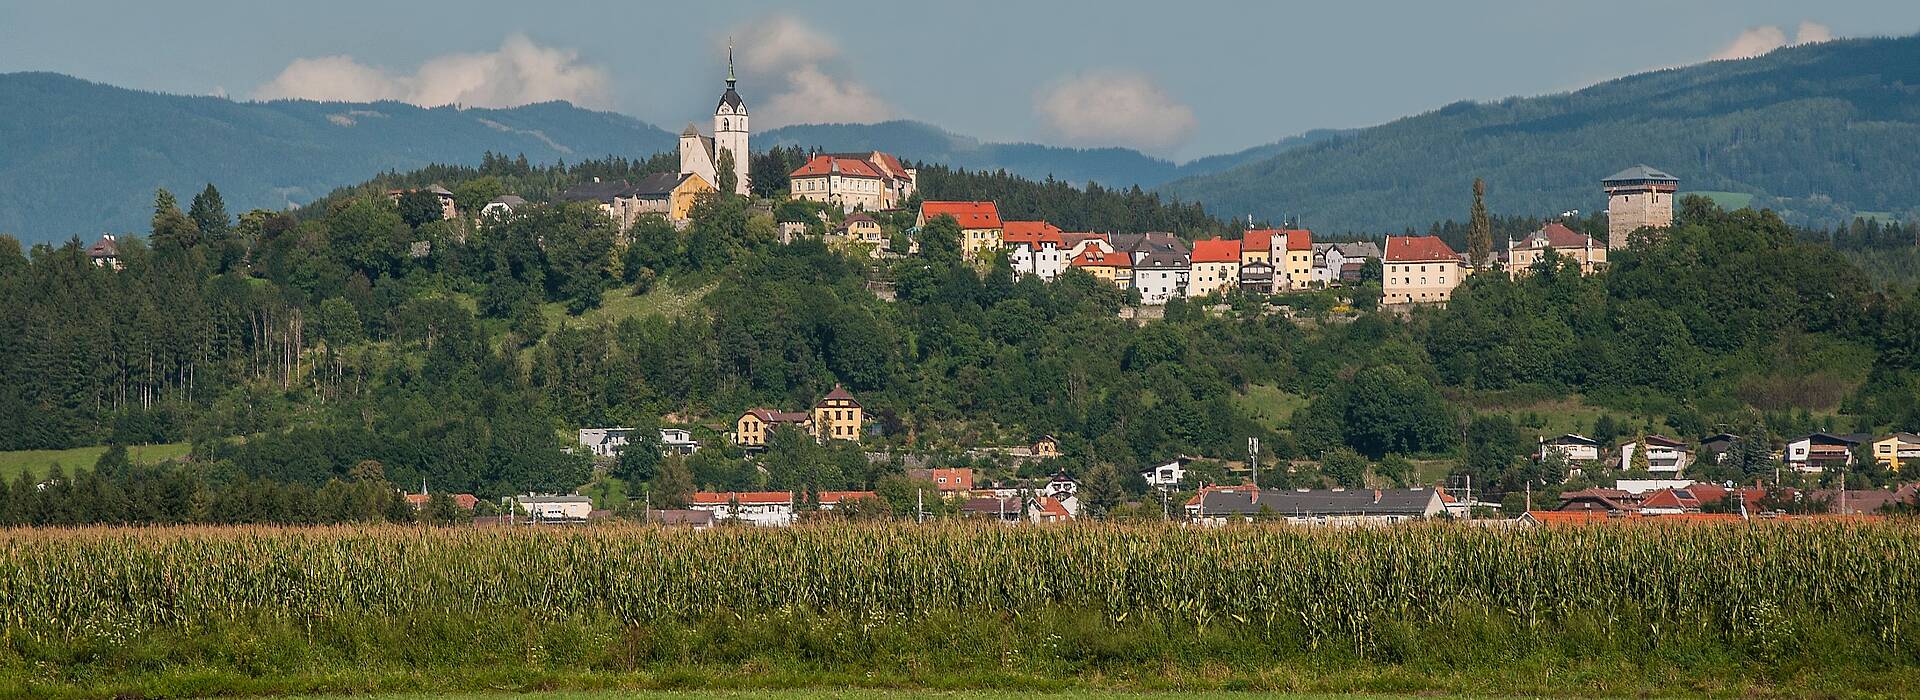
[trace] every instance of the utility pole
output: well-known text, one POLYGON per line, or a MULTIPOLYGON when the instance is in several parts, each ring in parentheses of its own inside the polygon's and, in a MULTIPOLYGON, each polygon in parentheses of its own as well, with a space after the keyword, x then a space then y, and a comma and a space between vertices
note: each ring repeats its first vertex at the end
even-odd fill
POLYGON ((1471 521, 1472 517, 1473 498, 1472 495, 1472 477, 1469 473, 1466 477, 1466 491, 1464 503, 1466 519, 1471 521))
POLYGON ((1525 509, 1528 513, 1532 511, 1531 487, 1532 483, 1530 479, 1526 483, 1526 505, 1525 509))
POLYGON ((916 523, 924 523, 926 513, 924 509, 924 489, 916 489, 916 523))

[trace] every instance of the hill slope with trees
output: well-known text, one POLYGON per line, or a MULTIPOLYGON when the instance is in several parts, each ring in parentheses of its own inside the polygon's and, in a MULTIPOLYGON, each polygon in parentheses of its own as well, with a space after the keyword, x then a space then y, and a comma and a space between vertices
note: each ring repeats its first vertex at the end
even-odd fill
POLYGON ((1547 216, 1568 210, 1599 211, 1606 207, 1599 179, 1641 162, 1679 176, 1683 192, 1751 193, 1753 206, 1778 211, 1789 223, 1827 226, 1851 221, 1858 212, 1889 214, 1911 219, 1920 214, 1920 176, 1912 156, 1920 147, 1920 36, 1893 39, 1852 39, 1786 48, 1752 59, 1713 62, 1630 76, 1569 93, 1482 103, 1460 102, 1434 111, 1367 128, 1222 172, 1170 182, 1160 191, 1182 200, 1198 200, 1215 212, 1247 212, 1276 220, 1293 215, 1314 230, 1390 232, 1457 214, 1472 178, 1484 177, 1494 210, 1547 216))

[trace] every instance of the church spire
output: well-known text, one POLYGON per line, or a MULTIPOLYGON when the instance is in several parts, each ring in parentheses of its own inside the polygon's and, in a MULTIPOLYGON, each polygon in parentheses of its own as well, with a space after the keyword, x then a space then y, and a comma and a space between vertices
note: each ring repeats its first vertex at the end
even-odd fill
POLYGON ((733 57, 733 40, 729 36, 728 55, 728 71, 726 80, 729 90, 734 89, 736 82, 733 57))

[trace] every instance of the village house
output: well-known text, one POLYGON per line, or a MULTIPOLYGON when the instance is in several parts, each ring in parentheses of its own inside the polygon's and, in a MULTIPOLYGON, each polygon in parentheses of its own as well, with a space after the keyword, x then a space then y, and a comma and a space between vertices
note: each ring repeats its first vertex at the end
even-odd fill
POLYGON ((913 195, 915 170, 905 168, 894 156, 877 151, 860 154, 823 154, 814 156, 805 164, 790 173, 790 191, 795 198, 837 205, 849 212, 854 210, 877 211, 897 208, 913 195))
POLYGON ((1074 257, 1069 266, 1084 271, 1096 278, 1115 285, 1123 290, 1131 287, 1134 273, 1131 256, 1104 245, 1090 245, 1074 257))
POLYGON ((1903 465, 1920 462, 1920 435, 1908 432, 1897 432, 1872 442, 1872 457, 1884 468, 1895 473, 1899 473, 1903 465))
POLYGON ((1508 240, 1505 255, 1506 268, 1511 278, 1517 279, 1532 272, 1533 267, 1551 251, 1563 261, 1570 260, 1578 264, 1581 275, 1590 275, 1606 264, 1607 247, 1589 236, 1576 232, 1559 222, 1551 222, 1520 240, 1508 240))
POLYGON ((1581 490, 1562 492, 1559 496, 1560 502, 1557 511, 1578 511, 1604 513, 1638 512, 1642 496, 1625 490, 1595 487, 1581 490))
POLYGON ((1558 452, 1567 463, 1576 465, 1597 463, 1600 459, 1601 445, 1597 440, 1580 435, 1570 433, 1542 440, 1535 454, 1535 460, 1544 460, 1549 452, 1558 452))
POLYGON ((1024 522, 1039 523, 1068 522, 1074 517, 1058 499, 1042 496, 1026 499, 1017 494, 969 498, 961 507, 961 512, 968 517, 985 518, 1008 524, 1024 522))
MULTIPOLYGON (((457 493, 448 495, 454 505, 462 510, 471 511, 477 507, 478 498, 470 493, 457 493)), ((415 511, 424 511, 431 503, 431 495, 424 490, 417 494, 405 494, 405 499, 415 511)))
POLYGON ((510 217, 515 210, 527 205, 527 201, 518 195, 508 194, 494 198, 481 208, 480 218, 484 220, 498 220, 510 217))
POLYGON ((1151 232, 1140 234, 1117 234, 1111 237, 1114 247, 1131 258, 1132 266, 1132 288, 1139 291, 1142 303, 1148 305, 1161 305, 1174 298, 1186 296, 1190 277, 1190 258, 1186 244, 1171 233, 1151 232))
POLYGON ((783 412, 765 408, 752 408, 742 413, 736 420, 733 438, 735 444, 750 451, 765 448, 773 430, 780 427, 792 427, 811 433, 813 432, 812 416, 805 412, 783 412))
POLYGON ((974 485, 974 477, 973 470, 969 468, 932 468, 930 469, 909 469, 906 473, 909 479, 932 482, 938 491, 945 493, 963 493, 972 492, 974 485))
POLYGON ((843 491, 823 490, 815 494, 815 500, 819 510, 828 511, 837 509, 844 503, 860 499, 873 499, 877 502, 879 497, 875 491, 843 491))
POLYGON ((585 496, 575 495, 537 495, 530 494, 514 498, 517 508, 535 523, 585 523, 592 517, 593 511, 591 499, 585 496))
MULTIPOLYGON (((630 444, 633 428, 612 427, 608 428, 585 428, 577 430, 577 442, 593 456, 604 458, 616 458, 624 448, 630 444)), ((664 453, 691 454, 699 449, 700 443, 693 439, 690 431, 680 428, 662 428, 658 430, 664 453)))
POLYGON ((689 504, 691 509, 710 512, 716 520, 735 520, 755 525, 780 527, 791 525, 794 519, 794 498, 792 492, 780 491, 763 492, 697 492, 691 495, 689 504))
MULTIPOLYGON (((1658 474, 1663 473, 1678 474, 1684 471, 1693 456, 1684 442, 1661 435, 1648 435, 1641 439, 1646 443, 1648 471, 1658 474)), ((1617 467, 1624 472, 1630 470, 1638 445, 1637 441, 1630 440, 1618 445, 1619 462, 1617 467)))
POLYGON ((1388 236, 1383 262, 1383 304, 1445 303, 1465 273, 1458 254, 1436 236, 1388 236))
POLYGON ((1163 489, 1177 487, 1185 479, 1186 473, 1185 467, 1194 460, 1190 457, 1181 456, 1141 472, 1141 476, 1151 486, 1163 489))
POLYGON ((1046 221, 1004 221, 1003 242, 1008 247, 1011 267, 1016 275, 1038 277, 1044 281, 1050 282, 1067 269, 1071 261, 1071 254, 1065 242, 1062 230, 1046 221))
POLYGON ((842 387, 837 386, 814 405, 812 416, 812 423, 820 440, 848 440, 857 442, 861 439, 864 422, 863 408, 853 396, 842 387))
POLYGON ((1218 292, 1223 293, 1238 286, 1241 261, 1241 241, 1215 238, 1193 242, 1191 265, 1187 294, 1194 297, 1201 297, 1218 292))
POLYGON ((1375 526, 1390 525, 1441 516, 1445 510, 1439 490, 1427 487, 1403 489, 1332 489, 1264 490, 1242 487, 1203 489, 1186 506, 1189 520, 1197 524, 1215 526, 1255 518, 1276 518, 1295 525, 1375 526))
POLYGON ((963 259, 970 261, 979 260, 998 252, 1003 246, 1004 227, 995 202, 924 201, 915 223, 917 229, 924 229, 928 222, 943 215, 952 217, 959 225, 961 236, 961 250, 963 259))
POLYGON ((623 231, 632 227, 642 215, 657 214, 676 224, 687 222, 692 207, 699 197, 718 191, 708 182, 695 174, 655 173, 631 184, 624 180, 602 181, 598 178, 575 185, 562 192, 561 199, 568 202, 594 202, 623 231))
POLYGON ((1031 445, 1031 456, 1040 459, 1059 457, 1061 454, 1058 441, 1052 435, 1043 435, 1031 445))
POLYGON ((1270 294, 1274 292, 1274 266, 1263 259, 1250 262, 1242 262, 1237 273, 1241 289, 1252 294, 1270 294))
POLYGON ((117 271, 123 269, 118 248, 117 238, 111 234, 104 234, 86 250, 86 254, 91 263, 97 267, 101 267, 117 271))
POLYGON ((872 246, 875 252, 890 250, 891 242, 885 234, 882 226, 875 218, 864 212, 855 212, 846 216, 841 225, 835 229, 835 233, 844 243, 857 243, 872 246))
POLYGON ((1325 262, 1328 268, 1328 275, 1330 283, 1345 284, 1357 283, 1360 279, 1362 271, 1367 261, 1381 258, 1381 249, 1376 243, 1368 241, 1331 244, 1325 254, 1325 262))
POLYGON ((1856 434, 1844 435, 1817 432, 1789 441, 1783 459, 1787 466, 1803 472, 1820 472, 1830 467, 1843 467, 1849 464, 1853 457, 1852 452, 1855 447, 1871 440, 1870 436, 1856 434))
POLYGON ((1287 288, 1296 290, 1310 288, 1313 275, 1313 255, 1310 231, 1305 229, 1289 229, 1274 237, 1275 248, 1270 256, 1275 267, 1276 285, 1283 279, 1287 288))
POLYGON ((1709 460, 1716 465, 1724 463, 1728 453, 1740 437, 1727 433, 1721 433, 1702 438, 1699 443, 1701 458, 1709 460))

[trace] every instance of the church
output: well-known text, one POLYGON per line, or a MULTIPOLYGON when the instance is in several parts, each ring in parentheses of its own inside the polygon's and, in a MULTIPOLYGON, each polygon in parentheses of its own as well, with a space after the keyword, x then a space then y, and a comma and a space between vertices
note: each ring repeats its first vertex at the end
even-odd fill
POLYGON ((736 89, 737 82, 734 70, 731 44, 728 49, 728 65, 725 89, 714 114, 713 137, 702 135, 695 124, 689 123, 680 136, 679 145, 680 175, 697 175, 719 189, 718 168, 723 153, 731 155, 734 178, 734 193, 742 195, 748 194, 750 178, 749 121, 748 111, 743 100, 736 89))

